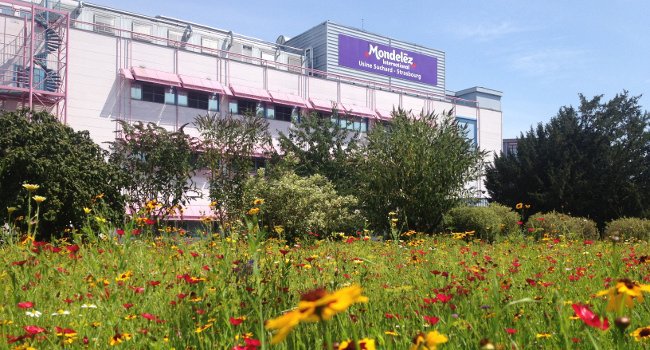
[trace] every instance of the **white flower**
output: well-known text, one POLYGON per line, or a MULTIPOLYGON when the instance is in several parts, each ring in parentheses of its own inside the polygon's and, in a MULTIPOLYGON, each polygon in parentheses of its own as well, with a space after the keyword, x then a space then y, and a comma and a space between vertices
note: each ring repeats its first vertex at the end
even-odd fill
POLYGON ((93 304, 84 304, 80 306, 82 307, 80 308, 91 308, 96 309, 97 307, 97 305, 93 304))
POLYGON ((27 310, 26 315, 30 317, 35 317, 37 318, 41 316, 43 314, 39 311, 35 310, 32 312, 33 311, 28 311, 27 310))
POLYGON ((69 315, 70 313, 70 311, 65 310, 61 310, 61 309, 56 312, 51 314, 52 316, 69 315))

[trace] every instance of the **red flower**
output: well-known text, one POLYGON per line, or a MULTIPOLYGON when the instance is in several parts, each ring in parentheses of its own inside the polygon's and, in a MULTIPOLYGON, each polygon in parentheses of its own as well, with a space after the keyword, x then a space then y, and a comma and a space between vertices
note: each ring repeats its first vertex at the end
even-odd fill
POLYGON ((517 332, 517 330, 512 328, 505 328, 505 330, 507 333, 513 335, 511 334, 516 334, 517 332))
POLYGON ((440 320, 438 317, 432 316, 423 316, 423 319, 430 325, 436 325, 439 321, 440 320))
POLYGON ((230 324, 236 326, 240 325, 244 320, 244 318, 236 318, 230 317, 229 320, 230 324))
POLYGON ((27 301, 25 302, 20 302, 16 305, 20 308, 25 309, 33 308, 34 304, 35 303, 27 301))
POLYGON ((588 306, 580 304, 573 304, 572 306, 574 310, 576 315, 586 324, 591 327, 597 328, 602 330, 606 330, 609 328, 609 324, 607 318, 602 319, 601 321, 600 317, 590 310, 588 306))
POLYGON ((125 231, 122 229, 117 229, 116 232, 119 236, 121 236, 125 234, 125 231))
POLYGON ((70 245, 65 248, 71 253, 75 253, 78 252, 80 248, 79 247, 77 244, 73 244, 75 245, 70 245))
POLYGON ((151 286, 156 286, 160 284, 162 282, 158 281, 150 281, 147 283, 151 286))
POLYGON ((129 309, 135 305, 131 303, 126 303, 122 305, 124 306, 123 307, 128 310, 129 309))
POLYGON ((448 302, 452 299, 452 295, 439 294, 438 293, 436 297, 437 299, 437 300, 443 303, 447 303, 448 302))
POLYGON ((153 321, 157 319, 157 317, 155 315, 147 313, 142 313, 141 316, 146 319, 153 321))
POLYGON ((28 325, 30 326, 25 326, 23 327, 26 332, 30 335, 34 335, 45 332, 46 330, 43 328, 33 325, 28 325))

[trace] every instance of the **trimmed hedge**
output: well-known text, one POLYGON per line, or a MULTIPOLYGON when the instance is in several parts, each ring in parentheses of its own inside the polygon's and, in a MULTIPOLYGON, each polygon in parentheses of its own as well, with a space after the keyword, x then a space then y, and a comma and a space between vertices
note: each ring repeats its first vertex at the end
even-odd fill
POLYGON ((621 239, 627 239, 650 240, 650 219, 630 218, 621 218, 607 223, 604 233, 604 237, 610 237, 617 236, 621 239))
POLYGON ((568 239, 599 239, 599 233, 595 221, 585 218, 571 216, 553 211, 546 213, 537 213, 529 217, 525 227, 538 238, 546 236, 554 238, 562 235, 568 239))

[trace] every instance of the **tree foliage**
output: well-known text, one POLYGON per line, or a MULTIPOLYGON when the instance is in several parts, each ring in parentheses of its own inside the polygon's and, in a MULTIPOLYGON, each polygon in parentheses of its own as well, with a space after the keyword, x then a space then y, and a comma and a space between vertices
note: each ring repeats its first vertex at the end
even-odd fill
POLYGON ((135 213, 146 207, 150 201, 155 201, 155 205, 150 204, 148 212, 154 217, 163 218, 173 213, 174 208, 185 205, 196 193, 196 189, 192 179, 196 167, 195 154, 196 140, 184 133, 182 126, 178 131, 169 131, 152 123, 137 122, 130 124, 124 121, 120 121, 122 136, 111 143, 111 154, 109 159, 120 171, 121 186, 130 212, 135 213))
POLYGON ((39 225, 41 239, 47 239, 58 235, 71 224, 78 229, 85 219, 84 207, 89 207, 100 196, 107 205, 102 215, 114 222, 120 222, 123 212, 123 203, 117 183, 118 175, 114 168, 105 161, 106 153, 92 141, 87 131, 77 132, 61 123, 53 116, 45 112, 31 113, 27 111, 0 114, 0 195, 0 222, 7 218, 6 207, 18 207, 13 217, 26 214, 27 202, 26 193, 22 187, 24 183, 36 184, 40 186, 36 194, 46 197, 40 208, 41 217, 39 225))
POLYGON ((210 198, 217 203, 215 210, 222 220, 227 217, 236 218, 240 217, 248 204, 243 200, 244 194, 244 183, 251 174, 253 155, 265 155, 272 152, 272 143, 270 134, 268 130, 268 123, 265 119, 250 115, 237 116, 229 115, 222 117, 215 114, 196 117, 195 124, 202 137, 200 162, 202 166, 209 170, 210 198))
POLYGON ((469 140, 465 137, 466 130, 456 122, 451 111, 441 115, 421 113, 418 117, 401 110, 393 112, 393 122, 387 127, 379 125, 370 131, 358 172, 357 183, 361 188, 358 195, 368 218, 374 227, 386 229, 388 222, 388 212, 395 212, 401 223, 410 229, 428 232, 438 229, 444 213, 455 206, 462 200, 473 195, 473 189, 467 187, 471 180, 476 180, 485 153, 481 151, 469 140))
MULTIPOLYGON (((317 174, 321 174, 334 183, 338 191, 345 193, 350 193, 354 184, 354 167, 352 163, 355 158, 353 155, 359 150, 359 133, 350 131, 342 128, 337 123, 333 123, 330 118, 323 118, 315 113, 311 113, 302 117, 299 121, 295 121, 287 134, 279 132, 279 146, 284 157, 280 168, 291 168, 298 176, 309 176, 317 174)), ((338 115, 338 111, 332 110, 335 119, 338 115)))
POLYGON ((494 163, 487 170, 486 186, 492 198, 496 201, 512 205, 519 202, 530 203, 536 211, 556 211, 572 215, 588 217, 594 220, 602 227, 606 221, 625 216, 648 216, 650 205, 650 114, 641 111, 638 97, 631 96, 625 91, 607 102, 602 102, 602 95, 588 100, 580 94, 580 107, 562 107, 556 116, 544 125, 540 123, 519 138, 516 155, 496 156, 494 163))

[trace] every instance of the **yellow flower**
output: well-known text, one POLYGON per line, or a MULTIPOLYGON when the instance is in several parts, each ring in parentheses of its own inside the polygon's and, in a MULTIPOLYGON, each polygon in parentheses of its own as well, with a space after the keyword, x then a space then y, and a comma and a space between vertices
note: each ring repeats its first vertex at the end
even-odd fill
POLYGON ((262 204, 264 204, 264 199, 257 198, 253 201, 253 205, 258 206, 262 204))
POLYGON ((350 306, 355 303, 364 303, 368 301, 368 297, 362 296, 362 290, 360 286, 355 285, 343 288, 333 293, 329 293, 325 290, 321 288, 311 291, 301 296, 301 300, 297 308, 282 315, 274 319, 267 321, 266 328, 270 330, 278 330, 271 340, 271 344, 276 344, 284 340, 294 327, 301 322, 317 322, 330 319, 336 314, 344 311, 350 306))
POLYGON ((119 333, 114 334, 109 340, 109 345, 113 346, 121 344, 123 341, 132 339, 132 335, 128 333, 123 333, 121 334, 119 333))
POLYGON ((85 214, 89 214, 92 210, 92 209, 85 207, 83 209, 85 214))
POLYGON ((644 300, 642 292, 650 292, 650 285, 641 285, 628 279, 620 279, 614 287, 598 292, 595 296, 601 296, 608 295, 608 300, 607 311, 617 311, 624 305, 630 308, 633 306, 635 300, 640 303, 644 300))
POLYGON ((630 333, 630 335, 634 337, 637 342, 640 341, 647 341, 650 337, 650 326, 645 326, 647 327, 642 327, 635 330, 634 332, 630 333))
POLYGON ((251 208, 247 213, 247 214, 252 216, 253 215, 257 215, 259 213, 260 209, 258 208, 251 208))
POLYGON ((23 184, 22 186, 30 192, 37 190, 40 186, 35 184, 23 184))
POLYGON ((37 195, 36 195, 32 197, 35 202, 40 203, 41 203, 46 200, 46 197, 41 196, 37 195))
POLYGON ((536 338, 550 338, 552 335, 549 333, 537 333, 536 336, 536 338))
POLYGON ((212 327, 212 323, 209 323, 203 326, 199 326, 201 327, 196 328, 195 333, 200 333, 211 327, 212 327))
POLYGON ((7 207, 7 210, 8 214, 12 214, 13 212, 17 210, 17 208, 15 207, 7 207))
POLYGON ((425 335, 421 333, 416 336, 413 341, 413 345, 410 347, 410 350, 436 350, 438 345, 445 343, 449 340, 447 337, 436 330, 429 333, 425 335))
POLYGON ((354 342, 350 340, 343 341, 339 343, 338 347, 335 348, 338 350, 357 349, 372 350, 376 350, 376 347, 374 339, 364 338, 357 342, 358 347, 353 346, 354 342))
POLYGON ((395 332, 397 331, 386 331, 384 332, 387 336, 388 335, 396 337, 399 336, 399 333, 395 332))
POLYGON ((132 271, 127 271, 123 273, 122 273, 117 277, 115 279, 117 282, 124 281, 128 280, 133 274, 132 271))
POLYGON ((517 203, 515 207, 518 211, 519 210, 523 208, 523 203, 519 202, 521 203, 517 203))

